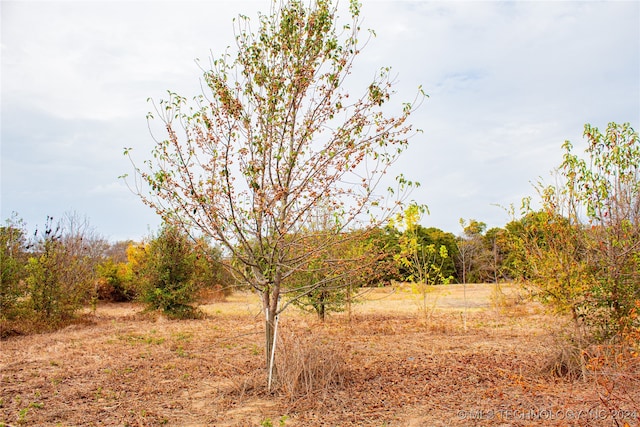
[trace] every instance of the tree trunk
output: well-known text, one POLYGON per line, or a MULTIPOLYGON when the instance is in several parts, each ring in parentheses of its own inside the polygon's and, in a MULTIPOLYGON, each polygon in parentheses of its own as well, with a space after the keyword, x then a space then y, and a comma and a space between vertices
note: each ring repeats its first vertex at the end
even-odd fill
POLYGON ((494 238, 493 245, 493 263, 494 279, 494 283, 498 284, 498 261, 497 244, 494 238))
POLYGON ((317 307, 317 311, 318 319, 323 322, 325 321, 326 308, 328 297, 329 299, 327 291, 321 291, 319 295, 319 302, 317 307))
POLYGON ((325 310, 326 312, 325 304, 324 302, 320 302, 317 312, 318 318, 321 322, 324 322, 325 320, 325 310))
POLYGON ((263 308, 265 316, 265 353, 267 373, 267 379, 271 374, 275 375, 275 371, 272 366, 272 356, 273 348, 275 344, 274 340, 275 332, 275 321, 278 308, 279 286, 274 286, 273 288, 269 288, 263 291, 262 296, 263 308))
POLYGON ((347 300, 348 318, 348 322, 351 323, 352 317, 352 308, 351 304, 352 290, 351 283, 350 281, 347 287, 347 300))
POLYGON ((265 309, 265 348, 266 366, 268 373, 271 368, 271 355, 273 346, 274 338, 275 316, 271 316, 271 312, 269 309, 265 309))

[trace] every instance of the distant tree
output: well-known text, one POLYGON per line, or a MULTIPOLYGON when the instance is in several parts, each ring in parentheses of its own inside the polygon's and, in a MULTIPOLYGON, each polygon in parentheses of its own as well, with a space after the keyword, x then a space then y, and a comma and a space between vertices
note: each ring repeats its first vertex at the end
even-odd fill
POLYGON ((484 246, 489 250, 489 267, 488 272, 493 282, 497 283, 502 280, 508 280, 509 277, 507 268, 505 266, 505 262, 509 255, 509 248, 508 235, 506 229, 495 227, 486 231, 484 238, 484 246))
POLYGON ((299 245, 300 256, 304 256, 305 251, 315 254, 311 257, 307 257, 306 265, 290 276, 284 283, 283 294, 288 295, 291 302, 302 309, 315 311, 319 319, 323 321, 329 312, 338 312, 344 310, 345 298, 345 289, 342 278, 345 273, 344 265, 349 262, 346 258, 346 245, 337 245, 325 247, 324 243, 325 235, 333 233, 333 229, 341 229, 339 216, 328 208, 316 207, 316 212, 307 224, 303 233, 305 237, 300 240, 303 244, 299 245))
POLYGON ((119 241, 108 245, 105 251, 104 259, 97 267, 98 278, 96 285, 96 295, 98 299, 103 300, 117 302, 134 301, 138 296, 138 290, 134 278, 133 271, 127 257, 128 248, 136 243, 129 241, 119 241))
MULTIPOLYGON (((147 251, 150 242, 146 241, 148 242, 132 243, 127 247, 126 252, 127 264, 131 269, 135 277, 141 275, 147 261, 148 254, 147 251)), ((150 240, 154 237, 152 237, 148 240, 150 240)))
POLYGON ((458 255, 457 240, 455 235, 449 232, 445 232, 439 228, 431 227, 426 228, 422 227, 418 227, 418 233, 423 244, 432 244, 437 248, 444 246, 446 248, 448 256, 445 259, 438 257, 437 260, 442 266, 442 274, 446 277, 456 278, 456 273, 455 259, 458 255))
MULTIPOLYGON (((167 220, 188 229, 194 229, 222 245, 239 264, 234 273, 260 293, 264 310, 267 365, 269 370, 275 318, 288 305, 279 303, 288 278, 304 269, 320 253, 343 242, 346 230, 353 229, 358 222, 368 222, 371 227, 380 224, 395 207, 410 182, 400 177, 394 201, 378 196, 375 191, 385 172, 407 145, 413 128, 406 122, 417 104, 404 103, 398 117, 387 116, 392 92, 392 76, 389 68, 382 69, 358 98, 352 98, 344 89, 346 79, 363 44, 360 40, 360 4, 354 0, 349 2, 350 24, 337 27, 336 9, 328 0, 316 0, 307 5, 299 0, 275 3, 270 15, 260 15, 257 32, 253 33, 247 17, 239 17, 236 37, 237 55, 227 54, 212 61, 211 68, 203 73, 208 93, 195 99, 194 108, 188 107, 186 99, 172 92, 149 118, 159 115, 168 136, 156 143, 152 161, 147 161, 145 170, 135 168, 150 192, 139 191, 143 200, 167 220), (341 226, 320 235, 315 250, 301 251, 308 237, 305 228, 318 206, 326 206, 343 216, 341 226)), ((313 293, 316 287, 303 288, 303 293, 313 293)), ((415 101, 424 98, 421 90, 415 101)))
POLYGON ((372 287, 386 286, 401 279, 397 263, 394 257, 398 249, 397 242, 388 228, 376 228, 364 232, 357 230, 353 232, 356 238, 350 242, 344 253, 344 257, 351 261, 343 265, 348 270, 345 275, 345 302, 350 322, 352 314, 352 306, 364 297, 372 287))
POLYGON ((105 257, 112 260, 115 263, 127 263, 127 248, 136 243, 131 240, 124 240, 122 241, 117 241, 113 243, 109 244, 105 251, 105 257))
POLYGON ((415 244, 423 248, 431 246, 438 249, 434 255, 434 262, 441 266, 442 276, 455 278, 456 268, 453 257, 457 255, 457 241, 455 235, 434 227, 424 227, 418 222, 413 223, 409 226, 408 222, 420 221, 423 214, 427 212, 426 207, 421 205, 413 204, 406 209, 402 214, 396 216, 389 224, 384 235, 380 235, 378 239, 384 246, 386 253, 385 259, 392 258, 396 264, 394 269, 390 270, 390 279, 402 281, 414 273, 411 267, 403 264, 399 255, 402 250, 401 243, 406 244, 406 237, 409 233, 415 240, 415 244), (439 248, 445 247, 447 256, 441 258, 439 248))
POLYGON ((296 289, 313 288, 310 292, 301 293, 292 300, 295 305, 307 311, 314 311, 317 315, 319 320, 324 321, 327 315, 331 312, 339 312, 344 310, 347 290, 335 276, 341 274, 337 269, 335 264, 340 263, 340 259, 333 258, 327 253, 323 254, 317 254, 316 258, 309 261, 305 269, 290 277, 290 283, 288 287, 291 289, 296 289))
POLYGON ((345 237, 342 245, 334 245, 321 252, 313 249, 315 244, 319 244, 316 239, 322 238, 322 233, 318 236, 310 231, 308 235, 308 242, 305 248, 316 251, 316 256, 310 260, 306 267, 290 277, 290 281, 286 283, 287 290, 284 295, 290 295, 290 301, 302 309, 314 311, 323 322, 330 312, 341 312, 351 308, 351 304, 357 300, 360 288, 382 280, 386 273, 385 268, 384 254, 375 245, 370 231, 353 230, 345 237), (313 287, 312 292, 306 293, 301 291, 306 287, 313 287), (380 267, 379 271, 375 270, 380 267))
POLYGON ((463 283, 483 283, 491 280, 490 269, 491 271, 491 255, 488 248, 485 245, 485 240, 484 233, 486 229, 486 223, 471 219, 468 221, 460 218, 460 224, 463 229, 463 234, 459 238, 457 244, 458 253, 457 262, 459 273, 463 283))
POLYGON ((397 240, 393 240, 388 231, 379 228, 370 230, 356 230, 348 232, 342 245, 331 247, 330 252, 314 259, 307 269, 302 269, 299 273, 292 276, 293 281, 303 277, 303 283, 312 283, 316 288, 312 293, 305 295, 298 292, 296 305, 305 309, 313 309, 318 315, 319 319, 324 320, 328 313, 347 311, 351 320, 352 305, 357 302, 368 292, 367 288, 390 284, 392 280, 400 280, 398 266, 394 258, 397 247, 397 240))
POLYGON ((359 287, 374 287, 390 285, 394 281, 401 281, 403 278, 398 264, 395 258, 400 249, 398 240, 399 238, 399 231, 388 225, 386 226, 373 229, 366 233, 351 246, 351 250, 364 255, 369 261, 359 263, 360 268, 354 271, 351 277, 354 284, 359 287))
POLYGON ((468 237, 482 236, 486 230, 486 223, 472 219, 465 221, 464 219, 460 219, 460 223, 463 228, 464 235, 468 237))

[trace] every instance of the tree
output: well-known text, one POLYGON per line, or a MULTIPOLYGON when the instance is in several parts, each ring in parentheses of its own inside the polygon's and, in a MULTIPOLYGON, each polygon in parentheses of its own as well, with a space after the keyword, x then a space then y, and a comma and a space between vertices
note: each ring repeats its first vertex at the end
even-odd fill
POLYGON ((525 206, 523 218, 507 226, 516 244, 510 264, 520 270, 522 278, 540 289, 540 296, 560 311, 570 312, 577 326, 585 325, 600 338, 616 337, 638 327, 636 312, 640 298, 640 154, 640 140, 629 124, 610 123, 604 136, 598 129, 587 124, 584 133, 588 143, 585 159, 573 154, 571 142, 566 141, 563 146, 565 152, 562 164, 557 171, 557 185, 540 184, 536 187, 542 200, 542 210, 535 212, 525 206))
POLYGON ((299 246, 300 256, 307 252, 312 252, 313 256, 307 258, 307 263, 287 279, 286 288, 299 290, 293 296, 293 303, 304 310, 315 311, 319 319, 324 321, 327 313, 334 311, 342 311, 345 301, 345 294, 340 277, 344 274, 346 269, 342 268, 348 261, 344 255, 347 249, 346 245, 336 245, 325 248, 323 242, 326 234, 330 234, 332 229, 341 227, 339 217, 328 209, 321 207, 316 207, 316 213, 306 226, 304 244, 299 246), (311 288, 310 293, 303 290, 311 288))
POLYGON ((484 237, 484 246, 488 249, 490 254, 489 259, 489 267, 488 271, 494 283, 498 283, 502 279, 508 280, 508 274, 505 263, 509 255, 509 250, 508 235, 506 229, 495 227, 486 231, 484 237))
POLYGON ((444 246, 446 249, 448 256, 445 258, 438 257, 437 260, 442 266, 442 272, 443 276, 447 277, 451 276, 455 281, 456 275, 455 259, 458 255, 457 240, 455 235, 449 232, 445 232, 439 228, 431 227, 426 228, 422 227, 418 227, 418 233, 423 244, 432 244, 437 248, 444 246))
POLYGON ((386 116, 392 93, 391 69, 383 68, 357 99, 352 99, 343 87, 363 44, 360 40, 360 4, 354 0, 349 3, 351 23, 338 28, 335 7, 328 0, 315 0, 308 7, 300 0, 282 2, 275 2, 270 15, 260 15, 258 32, 252 33, 248 18, 241 16, 237 22, 236 52, 211 61, 211 69, 204 72, 207 93, 195 98, 191 109, 185 98, 173 93, 159 104, 148 119, 160 118, 168 136, 156 142, 152 160, 145 161, 145 170, 136 167, 137 174, 148 188, 138 187, 139 196, 165 219, 188 229, 194 229, 220 243, 239 264, 234 273, 260 293, 264 310, 267 365, 269 369, 276 316, 301 293, 314 292, 313 286, 300 289, 286 287, 287 279, 307 266, 310 259, 327 248, 341 244, 350 234, 342 232, 368 220, 367 227, 378 225, 389 215, 412 182, 398 177, 398 189, 389 199, 375 192, 388 168, 406 147, 413 130, 407 120, 424 94, 420 90, 413 103, 404 103, 398 116, 386 116), (318 205, 341 215, 341 224, 317 236, 319 244, 309 251, 304 250, 307 239, 305 224, 311 220, 318 205), (283 294, 288 302, 279 304, 283 294))
POLYGON ((487 281, 488 277, 489 255, 488 251, 485 247, 483 234, 486 229, 486 224, 471 218, 468 222, 460 218, 460 224, 463 229, 463 235, 459 238, 457 243, 458 255, 458 264, 463 285, 470 282, 481 283, 487 281))
POLYGON ((514 279, 523 282, 529 281, 533 276, 527 257, 527 250, 525 242, 529 240, 540 242, 545 238, 538 223, 545 221, 540 219, 542 213, 533 211, 530 207, 531 198, 526 198, 522 200, 521 215, 517 218, 516 210, 512 205, 509 209, 508 212, 512 219, 505 226, 507 251, 507 255, 503 263, 505 269, 508 275, 514 279), (527 236, 526 240, 523 238, 527 236))
POLYGON ((110 244, 105 251, 105 257, 112 260, 115 263, 127 263, 127 250, 131 245, 136 244, 131 240, 125 240, 123 241, 118 241, 110 244))
POLYGON ((315 311, 319 320, 324 321, 328 312, 338 312, 344 309, 346 297, 346 290, 334 275, 340 274, 336 269, 334 264, 340 262, 340 259, 330 258, 330 253, 323 253, 318 255, 315 259, 309 261, 304 270, 300 269, 295 275, 291 276, 291 284, 287 287, 300 289, 309 288, 313 289, 308 292, 302 292, 293 300, 295 305, 305 310, 315 311))
MULTIPOLYGON (((388 230, 377 228, 368 230, 352 230, 346 235, 343 244, 332 246, 312 259, 307 267, 291 277, 296 286, 311 286, 315 289, 307 295, 300 293, 295 298, 294 304, 306 310, 315 311, 320 320, 324 320, 328 313, 346 311, 351 321, 352 305, 369 291, 365 288, 387 284, 394 280, 399 280, 399 272, 394 256, 398 241, 390 242, 393 237, 388 230)), ((314 235, 309 235, 311 242, 314 235)))
MULTIPOLYGON (((585 232, 590 256, 589 260, 597 285, 591 290, 596 300, 597 310, 605 311, 606 317, 600 324, 604 335, 615 335, 640 326, 634 323, 634 313, 640 305, 640 217, 640 137, 629 123, 618 124, 611 122, 604 133, 589 124, 584 125, 584 134, 588 144, 585 151, 586 159, 572 153, 572 144, 567 140, 564 145, 565 153, 560 171, 566 180, 563 190, 569 199, 575 199, 575 204, 585 209, 587 222, 585 232)), ((582 217, 575 215, 576 221, 582 222, 582 217)))
POLYGON ((395 282, 403 280, 406 272, 402 271, 397 261, 396 256, 400 251, 399 240, 401 233, 394 227, 394 218, 383 226, 369 230, 365 233, 361 233, 361 238, 350 247, 350 251, 365 255, 370 260, 367 262, 360 262, 358 270, 353 272, 350 276, 352 283, 359 287, 371 287, 388 286, 395 282))
MULTIPOLYGON (((330 312, 340 312, 346 309, 350 311, 351 305, 359 296, 358 289, 365 285, 371 285, 374 281, 381 280, 386 272, 384 258, 386 254, 382 253, 374 244, 372 231, 353 230, 348 233, 341 245, 334 245, 320 252, 312 249, 316 255, 310 259, 307 265, 292 276, 287 284, 287 288, 300 290, 292 296, 295 305, 305 310, 315 311, 319 319, 323 321, 330 312), (304 288, 314 288, 310 293, 303 292, 304 288), (381 271, 375 271, 377 266, 381 267, 381 271)), ((309 232, 307 248, 312 248, 323 243, 315 239, 323 239, 323 233, 318 236, 309 232)))
POLYGON ((421 227, 419 223, 422 216, 426 211, 426 207, 413 203, 401 214, 391 223, 403 231, 399 238, 399 252, 395 256, 396 260, 407 273, 405 279, 413 284, 412 290, 416 293, 421 295, 422 299, 421 309, 426 318, 428 313, 427 306, 427 295, 431 287, 440 284, 449 284, 453 277, 443 275, 443 264, 449 257, 447 246, 441 245, 437 248, 435 244, 421 241, 419 231, 421 227))
POLYGON ((111 256, 106 259, 97 266, 98 279, 97 280, 97 299, 118 302, 132 301, 138 297, 138 290, 134 282, 133 272, 129 264, 125 262, 116 262, 111 256))
POLYGON ((44 231, 37 242, 37 255, 29 258, 26 268, 28 274, 26 280, 30 297, 31 308, 44 319, 55 319, 72 314, 79 304, 83 289, 75 289, 67 286, 62 277, 65 263, 64 248, 62 241, 62 234, 59 224, 54 229, 53 219, 48 216, 44 231))
POLYGON ((128 261, 127 256, 128 248, 135 244, 130 239, 109 244, 104 253, 104 260, 97 267, 98 278, 96 285, 96 295, 98 299, 102 300, 118 302, 131 301, 137 298, 138 294, 136 283, 131 265, 128 261))

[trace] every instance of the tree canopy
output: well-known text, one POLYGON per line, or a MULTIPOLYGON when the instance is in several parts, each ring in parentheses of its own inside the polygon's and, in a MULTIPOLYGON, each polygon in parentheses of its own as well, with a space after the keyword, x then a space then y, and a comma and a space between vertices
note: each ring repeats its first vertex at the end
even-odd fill
MULTIPOLYGON (((346 83, 355 59, 369 39, 360 40, 360 3, 353 0, 349 3, 350 22, 338 26, 337 7, 327 0, 291 1, 273 1, 270 14, 260 15, 258 29, 253 33, 249 18, 242 16, 235 22, 236 50, 212 59, 210 69, 204 70, 205 90, 191 101, 170 91, 168 99, 159 101, 147 118, 160 120, 166 132, 166 138, 157 139, 152 158, 136 171, 141 180, 138 190, 142 199, 165 219, 215 239, 239 262, 234 274, 261 293, 266 317, 268 354, 273 336, 272 325, 276 315, 287 306, 278 302, 282 294, 301 292, 298 287, 287 289, 285 280, 304 268, 313 257, 347 238, 345 231, 356 226, 365 228, 379 225, 393 211, 411 182, 398 177, 399 188, 392 195, 376 193, 385 172, 404 150, 415 130, 407 120, 425 95, 420 88, 412 102, 402 104, 396 116, 388 115, 393 83, 390 68, 382 68, 355 98, 348 93, 346 83), (307 224, 311 223, 319 205, 333 214, 333 224, 308 248, 307 224)), ((314 291, 312 285, 303 292, 314 291)))

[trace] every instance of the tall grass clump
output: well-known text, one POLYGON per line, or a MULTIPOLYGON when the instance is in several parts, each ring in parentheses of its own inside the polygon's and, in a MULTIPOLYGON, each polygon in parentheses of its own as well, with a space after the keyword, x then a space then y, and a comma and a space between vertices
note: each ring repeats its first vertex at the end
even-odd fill
POLYGON ((302 336, 284 332, 280 334, 277 345, 277 356, 275 360, 275 368, 276 390, 291 400, 297 400, 312 396, 324 397, 332 393, 337 388, 341 387, 344 381, 346 373, 344 351, 341 347, 331 342, 326 338, 312 333, 302 336))

